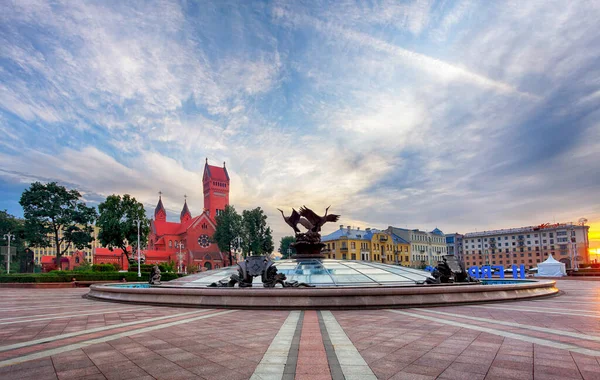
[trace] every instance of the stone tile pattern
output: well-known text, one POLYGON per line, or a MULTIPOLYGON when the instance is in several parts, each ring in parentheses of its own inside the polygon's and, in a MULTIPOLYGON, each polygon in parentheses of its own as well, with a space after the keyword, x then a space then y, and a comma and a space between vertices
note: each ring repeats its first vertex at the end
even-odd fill
MULTIPOLYGON (((600 330, 600 281, 558 281, 563 295, 546 299, 471 306, 440 307, 433 309, 453 315, 437 315, 414 309, 403 309, 415 317, 379 310, 336 311, 330 314, 341 328, 326 331, 333 345, 342 348, 335 338, 343 335, 353 344, 345 346, 350 350, 354 347, 378 379, 600 379, 600 356, 586 355, 528 342, 526 337, 534 337, 568 344, 600 352, 600 330), (419 319, 418 315, 434 316, 440 320, 453 321, 519 334, 526 340, 507 338, 496 335, 419 319), (563 331, 566 335, 496 324, 494 320, 563 331), (583 334, 593 339, 572 338, 569 333, 583 334), (460 316, 483 317, 486 321, 468 320, 460 316)), ((134 335, 9 366, 0 367, 0 379, 250 379, 290 313, 285 311, 241 311, 134 335)), ((192 309, 106 303, 82 299, 87 289, 0 289, 0 347, 22 342, 100 327, 164 316, 168 319, 150 324, 155 326, 185 317, 173 317, 192 309), (37 320, 46 316, 54 319, 37 320)), ((306 311, 303 319, 296 371, 296 378, 329 378, 330 374, 323 365, 322 334, 318 332, 318 321, 312 311, 306 311)), ((52 343, 36 345, 22 351, 8 350, 1 357, 13 357, 24 352, 42 352, 49 347, 61 347, 73 342, 66 339, 52 343)), ((346 360, 342 349, 337 349, 340 365, 357 364, 346 360)), ((84 341, 98 334, 84 334, 75 341, 84 341)), ((124 330, 115 328, 100 334, 105 336, 124 330)), ((134 330, 145 324, 129 327, 134 330)))
MULTIPOLYGON (((249 379, 289 313, 285 311, 238 311, 233 313, 109 341, 45 358, 0 368, 0 379, 225 379, 249 379)), ((48 325, 61 323, 61 328, 56 328, 43 336, 53 336, 64 333, 67 326, 75 324, 78 330, 82 330, 139 319, 188 312, 195 309, 137 306, 140 310, 123 314, 110 312, 97 315, 27 323, 26 321, 44 313, 44 305, 64 303, 65 308, 46 309, 47 314, 87 312, 93 309, 131 308, 132 305, 114 304, 81 299, 83 292, 79 289, 61 289, 61 291, 41 289, 0 289, 0 324, 4 318, 30 316, 21 323, 5 326, 0 331, 4 338, 0 346, 40 338, 40 334, 48 325)), ((167 318, 164 323, 173 321, 167 318)))
MULTIPOLYGON (((360 312, 360 319, 355 311, 337 311, 333 313, 348 336, 379 379, 591 379, 600 379, 600 356, 591 356, 480 332, 436 323, 381 310, 360 312)), ((431 309, 455 314, 459 317, 437 316, 441 319, 456 321, 515 333, 528 337, 536 337, 597 350, 600 355, 600 342, 565 337, 560 335, 462 319, 460 315, 471 316, 554 329, 566 332, 576 332, 600 338, 599 308, 600 282, 559 281, 558 287, 566 292, 562 296, 543 299, 495 304, 485 304, 486 308, 461 306, 443 307, 431 309), (545 312, 558 311, 577 315, 550 314, 545 312), (533 313, 522 310, 537 310, 533 313)), ((435 315, 414 309, 404 311, 429 316, 435 315)))
POLYGON ((302 328, 296 371, 296 379, 301 380, 330 380, 332 379, 320 329, 317 311, 310 310, 305 312, 302 328))

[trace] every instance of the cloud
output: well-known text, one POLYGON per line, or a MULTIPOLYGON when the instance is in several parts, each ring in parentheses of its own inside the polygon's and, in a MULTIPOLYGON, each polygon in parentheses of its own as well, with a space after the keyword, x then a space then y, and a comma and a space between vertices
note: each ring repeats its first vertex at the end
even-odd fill
POLYGON ((403 48, 366 34, 342 27, 342 26, 322 21, 310 16, 299 14, 291 14, 281 8, 276 8, 273 13, 278 17, 290 22, 293 27, 308 26, 321 32, 329 38, 343 38, 351 42, 373 50, 383 52, 400 60, 397 64, 404 64, 424 71, 429 75, 434 75, 440 80, 447 82, 457 80, 463 80, 481 86, 492 88, 501 92, 515 93, 525 97, 535 99, 536 95, 523 92, 507 84, 494 80, 462 67, 450 64, 441 60, 403 48))
POLYGON ((392 225, 459 231, 507 227, 556 220, 600 219, 595 199, 600 187, 600 179, 594 169, 599 159, 599 51, 594 43, 600 36, 594 25, 600 14, 596 3, 522 2, 494 3, 411 1, 379 1, 368 4, 346 1, 309 4, 296 2, 199 4, 164 1, 141 3, 84 3, 31 1, 0 4, 0 130, 4 137, 0 145, 0 177, 9 182, 56 180, 82 190, 93 203, 112 193, 131 193, 152 209, 160 189, 170 216, 177 219, 186 193, 194 215, 202 211, 201 175, 205 157, 214 165, 226 161, 232 180, 231 200, 238 210, 260 206, 266 211, 275 230, 275 240, 289 232, 275 208, 289 209, 304 204, 319 211, 331 204, 344 225, 381 228, 392 225))

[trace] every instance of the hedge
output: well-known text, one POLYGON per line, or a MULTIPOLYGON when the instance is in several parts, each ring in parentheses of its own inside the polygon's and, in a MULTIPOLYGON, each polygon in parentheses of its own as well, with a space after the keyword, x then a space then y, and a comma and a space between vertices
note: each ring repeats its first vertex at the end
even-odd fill
POLYGON ((92 267, 92 271, 97 272, 112 272, 116 271, 116 269, 114 265, 112 264, 93 264, 92 267))
MULTIPOLYGON (((65 271, 54 271, 49 273, 33 274, 20 274, 0 275, 0 283, 36 283, 59 282, 71 282, 74 277, 76 281, 112 281, 119 282, 124 278, 129 282, 144 281, 148 281, 150 273, 146 272, 142 272, 142 277, 138 279, 137 272, 87 272, 65 271)), ((181 277, 175 273, 161 273, 161 281, 169 281, 181 277)))
MULTIPOLYGON (((150 273, 152 270, 154 266, 154 264, 141 264, 141 271, 150 273)), ((129 265, 129 271, 136 272, 138 267, 137 263, 134 263, 129 265)), ((162 264, 158 264, 159 270, 163 273, 168 271, 166 267, 162 264)))

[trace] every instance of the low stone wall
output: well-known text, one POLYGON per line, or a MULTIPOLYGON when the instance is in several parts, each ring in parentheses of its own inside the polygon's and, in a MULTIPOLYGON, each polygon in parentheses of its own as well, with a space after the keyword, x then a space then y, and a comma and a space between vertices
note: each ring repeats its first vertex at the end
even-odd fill
POLYGON ((553 295, 559 293, 555 281, 547 280, 529 281, 513 284, 492 285, 470 284, 459 284, 385 287, 291 288, 187 288, 165 285, 149 288, 122 288, 103 285, 92 285, 87 297, 113 301, 208 308, 277 309, 334 309, 426 307, 445 305, 497 301, 503 301, 553 295))
POLYGON ((59 282, 37 283, 0 283, 0 288, 36 288, 40 289, 49 288, 63 288, 84 287, 88 287, 94 284, 103 284, 114 283, 114 281, 73 281, 71 282, 59 282))

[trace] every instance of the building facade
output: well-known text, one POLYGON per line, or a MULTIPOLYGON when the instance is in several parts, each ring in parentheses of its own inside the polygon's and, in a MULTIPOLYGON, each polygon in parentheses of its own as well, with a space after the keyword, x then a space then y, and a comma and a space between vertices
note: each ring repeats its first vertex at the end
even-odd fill
POLYGON ((430 232, 413 229, 400 228, 389 226, 386 231, 401 238, 410 245, 410 261, 412 267, 416 267, 435 266, 441 260, 443 256, 447 254, 447 248, 445 236, 442 231, 437 228, 430 232))
POLYGON ((566 223, 547 224, 542 225, 489 231, 475 232, 464 234, 463 243, 463 261, 466 266, 496 265, 509 266, 515 264, 522 264, 529 268, 536 267, 538 263, 544 261, 551 253, 556 260, 565 263, 567 268, 574 268, 578 263, 589 262, 589 243, 588 236, 589 226, 566 223))
POLYGON ((183 271, 192 266, 207 270, 214 269, 230 265, 228 254, 220 252, 216 243, 212 243, 212 237, 216 229, 216 216, 223 212, 229 201, 230 180, 225 164, 221 167, 209 165, 206 160, 203 176, 204 211, 200 215, 192 217, 188 207, 186 198, 181 212, 179 222, 170 222, 166 220, 167 214, 160 196, 151 223, 150 233, 148 239, 148 249, 143 251, 146 263, 181 262, 183 271))
MULTIPOLYGON (((93 263, 93 254, 96 248, 101 247, 99 240, 98 242, 99 227, 94 225, 93 228, 93 235, 92 235, 94 239, 91 243, 91 248, 78 249, 74 247, 70 250, 65 253, 66 256, 70 256, 77 252, 83 252, 85 259, 89 263, 93 263)), ((47 256, 56 257, 56 247, 54 243, 54 236, 49 234, 51 246, 47 247, 28 247, 33 252, 34 256, 34 262, 38 265, 42 265, 42 257, 47 256)), ((62 231, 59 231, 59 238, 62 238, 62 231)), ((49 265, 49 259, 45 259, 46 265, 49 265)))
MULTIPOLYGON (((88 257, 83 251, 75 251, 65 255, 61 256, 59 261, 60 263, 60 270, 72 270, 80 266, 87 261, 89 262, 88 257)), ((58 270, 59 268, 56 263, 56 257, 54 252, 53 256, 45 255, 40 257, 39 263, 42 267, 42 272, 48 272, 54 270, 58 270)))
POLYGON ((464 262, 463 257, 463 241, 464 235, 456 233, 451 234, 447 234, 445 235, 447 250, 447 254, 456 256, 461 262, 464 262))
POLYGON ((410 266, 410 247, 408 243, 400 237, 384 231, 368 228, 364 230, 347 226, 340 225, 340 228, 331 234, 322 237, 322 242, 326 244, 325 248, 323 251, 329 259, 349 260, 357 260, 410 266))

